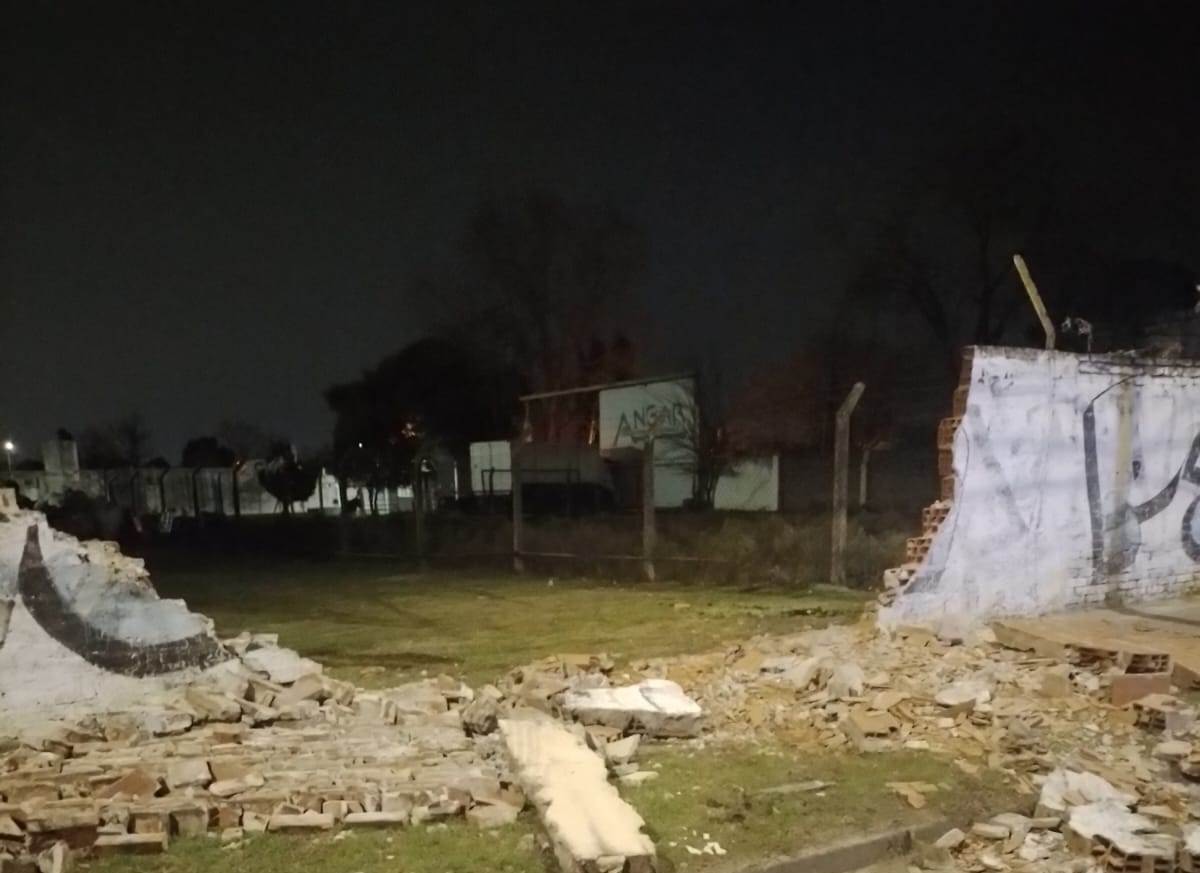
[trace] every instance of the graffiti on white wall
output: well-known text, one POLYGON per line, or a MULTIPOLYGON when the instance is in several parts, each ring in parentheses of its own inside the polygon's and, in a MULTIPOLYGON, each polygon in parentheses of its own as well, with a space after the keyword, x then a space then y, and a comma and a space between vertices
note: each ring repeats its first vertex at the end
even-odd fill
POLYGON ((954 439, 955 498, 912 582, 880 616, 883 624, 956 615, 979 618, 996 615, 1033 614, 1121 599, 1127 601, 1171 595, 1189 587, 1200 578, 1200 368, 1187 362, 1150 361, 1127 355, 1090 355, 1000 348, 975 348, 965 414, 954 439))
POLYGON ((693 495, 692 454, 689 450, 689 434, 694 432, 693 422, 696 414, 695 383, 692 377, 657 381, 602 390, 599 394, 599 443, 602 451, 641 447, 652 434, 655 438, 655 502, 658 507, 678 507, 693 495))

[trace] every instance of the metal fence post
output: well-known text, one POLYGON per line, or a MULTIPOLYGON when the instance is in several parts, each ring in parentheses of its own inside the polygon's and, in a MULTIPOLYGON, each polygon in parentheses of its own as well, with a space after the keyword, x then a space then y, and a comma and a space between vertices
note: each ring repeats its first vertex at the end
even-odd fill
POLYGON ((833 495, 832 504, 831 582, 836 585, 846 585, 845 562, 845 553, 847 534, 848 473, 849 453, 850 418, 865 388, 863 382, 856 382, 838 410, 836 416, 833 495))

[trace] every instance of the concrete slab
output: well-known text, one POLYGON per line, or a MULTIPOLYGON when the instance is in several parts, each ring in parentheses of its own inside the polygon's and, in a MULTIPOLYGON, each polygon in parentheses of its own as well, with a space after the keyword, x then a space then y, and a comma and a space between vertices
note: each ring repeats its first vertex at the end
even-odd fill
POLYGON ((701 707, 684 693, 677 683, 663 679, 648 679, 634 685, 611 688, 600 688, 568 692, 563 699, 563 709, 578 721, 586 725, 606 725, 624 730, 635 730, 651 736, 685 737, 698 735, 703 713, 701 707))
POLYGON ((625 859, 612 869, 638 869, 638 864, 655 855, 655 848, 649 836, 643 833, 644 821, 608 781, 604 761, 577 736, 562 725, 551 721, 526 721, 500 720, 499 729, 517 781, 537 811, 563 870, 572 873, 594 868, 609 869, 619 859, 625 859))

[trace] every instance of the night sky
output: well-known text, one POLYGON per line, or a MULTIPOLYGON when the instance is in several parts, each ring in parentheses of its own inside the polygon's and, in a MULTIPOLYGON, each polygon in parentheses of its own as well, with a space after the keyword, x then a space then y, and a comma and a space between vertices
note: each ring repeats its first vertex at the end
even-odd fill
POLYGON ((1199 201, 1200 35, 1184 4, 940 3, 741 4, 643 3, 143 4, 12 3, 5 13, 0 114, 0 429, 28 448, 62 425, 78 429, 139 410, 154 434, 154 449, 176 463, 183 441, 230 417, 247 419, 313 448, 328 440, 331 420, 320 393, 429 330, 427 302, 412 298, 413 279, 452 264, 466 219, 485 193, 533 184, 618 208, 647 232, 651 254, 636 325, 647 366, 671 370, 692 355, 715 352, 742 369, 789 354, 825 327, 871 223, 963 118, 1039 126, 1056 138, 1073 211, 1096 244, 1197 265, 1197 229, 1179 204, 1199 201))

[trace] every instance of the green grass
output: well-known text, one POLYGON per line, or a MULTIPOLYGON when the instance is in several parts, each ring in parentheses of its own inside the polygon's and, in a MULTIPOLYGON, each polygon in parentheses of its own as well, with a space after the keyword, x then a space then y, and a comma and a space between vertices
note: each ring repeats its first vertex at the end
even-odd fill
POLYGON ((781 748, 738 745, 689 751, 681 746, 646 746, 638 757, 643 769, 657 769, 660 778, 622 792, 645 819, 661 855, 681 871, 716 871, 736 868, 749 860, 791 855, 842 839, 902 827, 931 812, 965 817, 1003 811, 998 805, 1015 801, 1010 792, 989 770, 971 778, 945 760, 928 753, 908 751, 867 755, 849 753, 801 754, 781 748), (928 795, 928 807, 917 812, 885 784, 889 782, 928 782, 939 786, 939 791, 928 795), (815 780, 832 784, 820 792, 765 795, 755 794, 763 789, 815 780), (718 842, 728 855, 691 855, 685 846, 702 849, 709 840, 718 842))
POLYGON ((114 873, 136 869, 140 873, 213 873, 217 871, 244 870, 256 873, 293 873, 300 870, 356 873, 479 873, 484 870, 499 873, 545 873, 548 869, 532 838, 533 820, 485 833, 460 822, 443 828, 419 827, 381 831, 348 831, 344 837, 335 840, 331 834, 314 837, 263 834, 251 835, 237 848, 224 848, 217 839, 191 839, 174 841, 165 855, 139 858, 116 856, 95 860, 78 867, 96 873, 114 873))
POLYGON ((383 686, 442 672, 464 677, 471 685, 495 680, 513 667, 554 653, 608 653, 619 661, 706 650, 762 632, 786 631, 858 615, 865 598, 861 594, 839 591, 750 590, 704 584, 619 584, 595 580, 549 580, 545 577, 463 572, 416 573, 385 562, 307 561, 153 562, 149 566, 160 595, 185 598, 192 609, 212 616, 222 636, 246 630, 280 633, 280 642, 324 663, 331 674, 365 686, 383 686))

